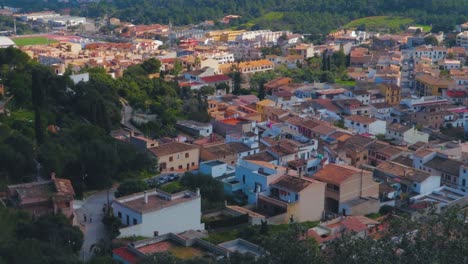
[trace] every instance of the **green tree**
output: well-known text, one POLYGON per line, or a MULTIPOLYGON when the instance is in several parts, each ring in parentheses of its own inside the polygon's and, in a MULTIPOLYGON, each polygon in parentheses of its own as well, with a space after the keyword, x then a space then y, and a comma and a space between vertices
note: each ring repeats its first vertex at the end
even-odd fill
POLYGON ((424 38, 424 43, 427 45, 438 46, 439 44, 439 43, 436 37, 432 35, 430 35, 424 38))
POLYGON ((171 75, 177 76, 182 72, 183 68, 182 62, 179 60, 177 58, 174 64, 173 68, 170 72, 171 75))
POLYGON ((154 58, 152 58, 143 62, 141 66, 148 74, 151 74, 159 72, 161 67, 161 61, 154 58))
POLYGON ((145 181, 139 180, 127 180, 122 183, 121 183, 117 189, 117 192, 115 193, 115 197, 120 197, 140 192, 141 192, 150 188, 149 187, 145 181))
POLYGON ((314 240, 310 238, 307 238, 307 230, 298 224, 292 223, 286 231, 280 232, 268 238, 264 243, 265 250, 270 254, 266 257, 270 259, 271 263, 305 263, 303 264, 312 263, 323 263, 323 260, 319 250, 318 246, 314 240))

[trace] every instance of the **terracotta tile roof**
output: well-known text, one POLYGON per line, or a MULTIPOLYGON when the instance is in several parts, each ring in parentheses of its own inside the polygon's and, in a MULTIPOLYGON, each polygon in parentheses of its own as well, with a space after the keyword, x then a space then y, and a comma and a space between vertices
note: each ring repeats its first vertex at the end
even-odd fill
MULTIPOLYGON (((313 178, 324 182, 331 183, 339 185, 347 180, 357 173, 361 173, 362 171, 354 167, 342 165, 334 164, 328 164, 320 170, 315 174, 314 173, 313 178)), ((362 173, 370 173, 365 171, 362 173)))
POLYGON ((336 131, 329 135, 330 139, 331 138, 337 139, 342 137, 343 136, 350 136, 347 138, 352 137, 352 135, 348 133, 341 131, 336 131))
POLYGON ((462 162, 455 160, 438 157, 437 156, 433 158, 433 159, 426 163, 424 165, 430 168, 435 169, 439 171, 441 171, 451 175, 459 175, 459 169, 463 164, 462 162))
POLYGON ((201 77, 200 79, 205 83, 212 83, 223 82, 231 80, 232 79, 228 76, 224 75, 212 75, 214 76, 201 77))
POLYGON ((193 150, 198 148, 198 146, 193 145, 184 143, 176 142, 172 142, 170 143, 164 144, 157 147, 152 148, 148 149, 149 151, 157 156, 164 156, 172 154, 180 153, 181 152, 193 150))
POLYGON ((125 247, 122 247, 115 249, 112 251, 114 255, 117 255, 128 263, 130 264, 134 264, 138 262, 139 258, 133 253, 125 247))
POLYGON ((336 131, 336 129, 330 126, 324 125, 319 125, 313 128, 310 130, 318 134, 323 135, 328 135, 336 131))
POLYGON ((267 151, 262 151, 264 152, 255 153, 257 154, 250 155, 244 158, 246 160, 253 160, 269 162, 276 160, 276 158, 267 151))
POLYGON ((345 141, 345 145, 346 147, 355 148, 365 148, 371 143, 375 141, 375 140, 368 137, 366 137, 362 135, 355 135, 351 137, 350 137, 345 141))
POLYGON ((395 162, 384 161, 377 166, 377 170, 378 170, 384 173, 392 175, 399 178, 417 182, 421 183, 431 176, 431 174, 427 172, 409 167, 403 165, 395 162))
POLYGON ((422 75, 416 77, 416 80, 432 86, 448 87, 450 85, 454 83, 455 82, 451 80, 443 79, 436 78, 430 75, 422 75))
POLYGON ((73 187, 70 180, 67 179, 57 178, 53 180, 55 185, 56 190, 59 195, 69 195, 74 196, 75 194, 73 187))
POLYGON ((285 175, 280 178, 271 184, 272 187, 275 187, 298 193, 305 189, 309 186, 313 184, 324 184, 315 180, 314 180, 302 178, 297 177, 288 175, 285 175))
POLYGON ((345 119, 359 123, 364 124, 371 124, 378 120, 377 119, 364 116, 360 115, 352 115, 345 118, 345 119))
POLYGON ((171 248, 174 247, 173 243, 169 241, 160 241, 162 242, 158 242, 143 246, 144 247, 139 247, 137 250, 146 255, 150 255, 155 253, 166 252, 171 248))
POLYGON ((389 125, 387 129, 387 130, 394 131, 398 132, 403 133, 409 130, 410 129, 412 129, 408 126, 406 126, 399 123, 394 123, 390 125, 389 125))
POLYGON ((431 150, 425 149, 421 149, 415 152, 415 154, 416 156, 421 157, 426 157, 426 156, 431 154, 432 153, 434 152, 431 150))

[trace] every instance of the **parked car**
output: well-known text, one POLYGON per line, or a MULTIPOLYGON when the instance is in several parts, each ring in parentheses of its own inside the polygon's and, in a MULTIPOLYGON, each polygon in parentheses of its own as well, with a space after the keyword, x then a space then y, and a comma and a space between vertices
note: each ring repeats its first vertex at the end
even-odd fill
POLYGON ((176 174, 173 174, 169 176, 169 181, 171 182, 179 180, 180 177, 176 174))
POLYGON ((169 182, 169 176, 166 176, 159 178, 158 183, 160 184, 164 184, 168 182, 169 182))

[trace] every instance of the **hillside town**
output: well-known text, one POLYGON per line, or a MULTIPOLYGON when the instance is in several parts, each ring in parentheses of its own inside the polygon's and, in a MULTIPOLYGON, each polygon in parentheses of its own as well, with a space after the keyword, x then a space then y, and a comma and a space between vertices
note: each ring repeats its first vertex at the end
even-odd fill
MULTIPOLYGON (((103 191, 76 200, 73 180, 43 174, 38 181, 10 184, 0 198, 8 204, 37 216, 60 212, 84 233, 83 249, 78 254, 87 261, 92 257, 89 248, 104 237, 106 213, 118 221, 115 239, 126 242, 110 250, 113 259, 122 263, 136 263, 155 253, 176 252, 177 248, 190 249, 195 256, 209 255, 215 258, 228 258, 236 252, 258 257, 268 251, 255 240, 240 236, 214 239, 217 234, 250 226, 281 226, 296 223, 306 227, 305 235, 314 239, 322 252, 345 233, 377 240, 389 229, 391 215, 404 215, 416 220, 432 212, 439 213, 468 206, 468 33, 468 23, 454 25, 454 32, 431 33, 421 26, 413 25, 398 33, 338 29, 327 36, 324 44, 312 44, 304 35, 289 31, 213 29, 214 21, 182 27, 158 24, 141 25, 110 18, 100 21, 48 11, 33 13, 1 13, 20 22, 46 25, 50 32, 36 35, 51 40, 47 44, 16 45, 24 36, 9 34, 0 37, 1 49, 17 48, 41 65, 50 67, 56 76, 69 76, 76 87, 91 82, 94 73, 88 70, 98 68, 114 80, 124 78, 134 66, 154 59, 160 63, 157 71, 144 75, 152 82, 165 81, 199 96, 199 100, 207 105, 202 109, 209 118, 205 121, 177 118, 174 133, 162 135, 146 129, 162 114, 143 109, 119 92, 122 119, 119 127, 108 131, 114 140, 145 152, 154 159, 155 172, 141 180, 148 188, 118 196, 120 182, 116 181, 103 191), (213 201, 202 187, 190 183, 204 177, 221 187, 221 199, 213 201), (113 30, 105 36, 98 28, 111 25, 113 30), (207 199, 217 206, 206 207, 207 199)), ((15 116, 11 101, 16 96, 3 83, 0 87, 0 116, 15 116)), ((61 134, 60 126, 48 125, 48 133, 61 134)), ((237 19, 237 15, 228 15, 219 20, 224 23, 237 19)), ((466 212, 460 214, 466 222, 466 212)))

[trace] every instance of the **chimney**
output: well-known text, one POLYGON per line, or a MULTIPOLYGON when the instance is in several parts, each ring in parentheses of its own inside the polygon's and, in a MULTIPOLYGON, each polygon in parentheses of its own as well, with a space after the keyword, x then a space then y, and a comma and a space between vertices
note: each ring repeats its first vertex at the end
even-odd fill
POLYGON ((148 196, 147 191, 144 191, 144 203, 147 204, 148 202, 148 196))
POLYGON ((200 197, 200 188, 197 188, 196 191, 196 196, 199 197, 200 197))
POLYGON ((55 172, 52 172, 51 175, 51 180, 55 180, 56 179, 56 175, 55 172))

